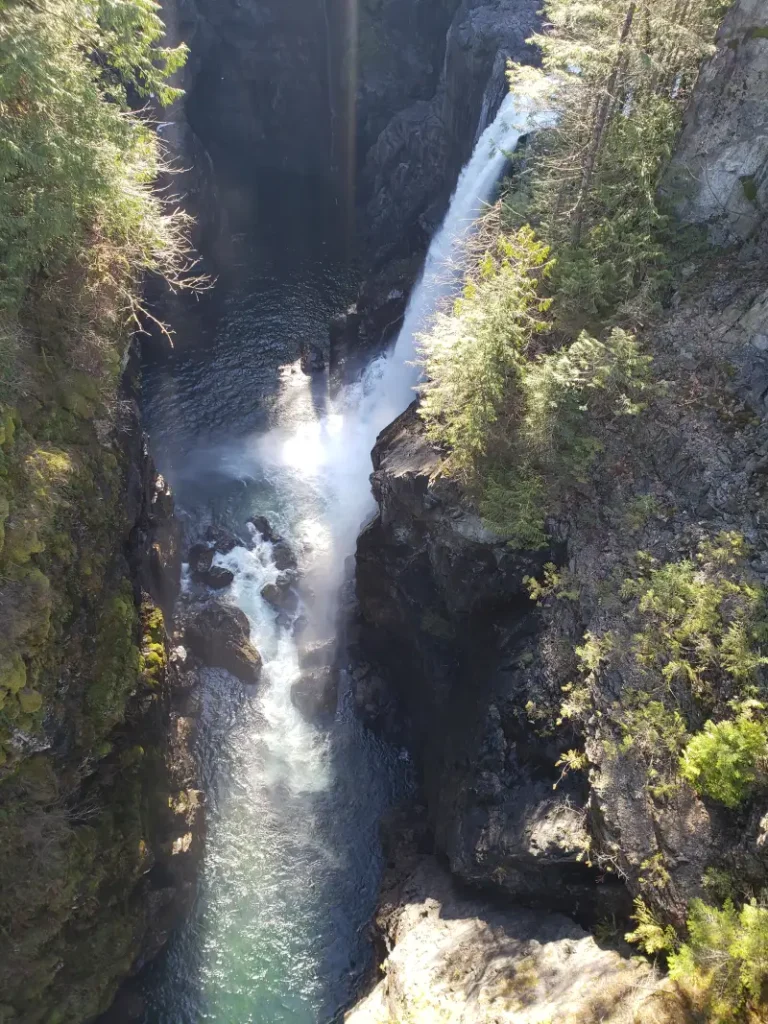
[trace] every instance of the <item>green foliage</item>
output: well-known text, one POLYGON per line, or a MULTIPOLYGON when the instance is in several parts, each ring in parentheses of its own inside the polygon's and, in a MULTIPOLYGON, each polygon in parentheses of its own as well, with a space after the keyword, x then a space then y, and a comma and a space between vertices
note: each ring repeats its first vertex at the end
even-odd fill
POLYGON ((661 566, 641 564, 638 576, 624 581, 622 596, 636 600, 635 611, 639 627, 632 644, 635 659, 647 669, 659 673, 669 684, 679 680, 690 686, 697 697, 713 700, 712 678, 725 674, 741 685, 754 682, 759 669, 768 663, 768 658, 762 652, 768 637, 764 590, 749 580, 744 569, 745 548, 743 538, 737 534, 721 533, 714 541, 701 544, 696 558, 667 563, 661 566))
POLYGON ((712 52, 714 34, 725 6, 718 0, 639 0, 546 0, 543 13, 551 28, 533 38, 544 54, 542 71, 511 65, 510 85, 557 115, 535 140, 533 158, 526 161, 507 206, 511 223, 530 221, 553 247, 557 259, 551 276, 557 316, 564 322, 578 325, 606 317, 644 285, 652 292, 668 279, 671 221, 657 190, 680 125, 681 115, 703 58, 712 52))
POLYGON ((570 600, 578 600, 579 594, 578 584, 568 570, 560 570, 552 563, 547 563, 544 568, 543 578, 542 582, 533 577, 525 576, 522 580, 529 592, 532 601, 539 604, 551 597, 570 600))
POLYGON ((721 910, 694 899, 689 908, 687 942, 669 959, 670 977, 693 992, 706 1009, 707 1019, 717 1024, 734 1021, 747 1009, 758 1012, 765 1007, 762 997, 768 974, 768 909, 753 901, 738 909, 728 899, 721 910))
POLYGON ((678 947, 678 940, 673 926, 665 925, 640 896, 634 900, 635 911, 633 918, 637 926, 635 930, 625 935, 625 941, 638 945, 647 954, 652 956, 658 953, 669 953, 678 947))
POLYGON ((91 275, 109 277, 126 307, 133 308, 133 288, 142 271, 153 270, 178 279, 187 264, 182 217, 166 210, 150 189, 160 167, 156 138, 140 117, 128 111, 126 91, 129 86, 144 95, 154 92, 163 103, 178 95, 164 81, 185 61, 185 48, 170 50, 156 46, 163 29, 156 0, 42 0, 36 4, 12 3, 4 9, 0 27, 0 308, 16 310, 39 274, 59 274, 74 260, 91 275))
POLYGON ((737 719, 717 722, 708 721, 703 730, 690 740, 681 759, 681 773, 697 790, 730 808, 735 808, 751 795, 759 775, 764 772, 768 753, 768 724, 755 716, 764 710, 764 706, 754 700, 742 705, 737 719))
POLYGON ((420 338, 421 353, 426 379, 422 392, 421 414, 427 425, 428 436, 436 443, 450 448, 450 469, 457 473, 469 473, 487 452, 490 430, 497 421, 508 395, 509 387, 519 375, 532 338, 546 326, 541 318, 547 304, 538 297, 535 272, 546 268, 549 250, 535 238, 531 229, 525 228, 512 235, 498 237, 493 250, 486 253, 479 261, 452 310, 438 314, 430 332, 420 338))
POLYGON ((639 412, 649 383, 650 359, 641 353, 634 336, 615 328, 603 342, 582 333, 575 342, 552 353, 531 354, 534 337, 543 330, 547 303, 539 299, 535 272, 546 273, 548 252, 526 227, 513 235, 498 235, 494 249, 482 256, 452 312, 439 314, 430 333, 419 338, 427 381, 422 390, 421 414, 431 441, 449 450, 444 469, 469 481, 477 489, 480 511, 487 524, 519 548, 541 548, 546 542, 545 515, 568 486, 584 480, 601 445, 593 430, 598 423, 639 412))

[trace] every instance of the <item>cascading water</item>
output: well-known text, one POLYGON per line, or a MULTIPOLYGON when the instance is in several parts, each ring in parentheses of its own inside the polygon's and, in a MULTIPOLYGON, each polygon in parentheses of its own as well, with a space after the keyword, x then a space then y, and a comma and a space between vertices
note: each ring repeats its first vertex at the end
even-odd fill
MULTIPOLYGON (((380 869, 377 829, 381 813, 407 782, 406 756, 381 744, 360 728, 344 699, 330 729, 307 723, 291 702, 291 686, 300 676, 300 646, 291 629, 261 597, 262 587, 278 578, 273 546, 255 534, 252 543, 215 558, 236 576, 225 597, 248 615, 252 639, 264 657, 264 677, 255 692, 243 692, 223 672, 206 671, 200 708, 200 759, 209 802, 209 828, 198 903, 189 923, 174 940, 165 963, 153 971, 146 987, 146 1024, 192 1024, 202 1020, 228 1024, 325 1024, 338 1018, 366 967, 365 927, 374 908, 380 869)), ((214 510, 217 520, 241 531, 248 515, 265 514, 296 551, 304 578, 302 614, 309 620, 309 636, 332 637, 344 564, 372 502, 369 483, 370 452, 379 431, 411 402, 417 377, 415 338, 457 282, 452 257, 491 196, 523 129, 514 99, 507 98, 493 125, 484 132, 459 182, 444 223, 433 242, 394 351, 375 361, 359 381, 332 400, 319 382, 283 365, 273 400, 260 396, 269 423, 241 438, 203 442, 221 420, 221 401, 246 409, 249 383, 241 337, 246 332, 255 351, 263 347, 259 333, 287 327, 268 318, 266 310, 282 310, 299 296, 304 305, 294 324, 305 330, 307 308, 324 324, 328 313, 319 297, 329 288, 317 260, 297 290, 274 292, 276 275, 264 273, 257 307, 245 317, 236 309, 234 336, 208 356, 208 363, 192 360, 169 375, 150 368, 147 406, 164 411, 151 425, 161 469, 172 479, 182 512, 199 526, 214 510)))

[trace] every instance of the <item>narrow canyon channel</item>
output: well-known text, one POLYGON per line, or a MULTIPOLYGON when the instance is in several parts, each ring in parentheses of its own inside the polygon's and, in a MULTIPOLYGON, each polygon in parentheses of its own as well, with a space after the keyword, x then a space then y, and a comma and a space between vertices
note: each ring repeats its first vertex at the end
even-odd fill
MULTIPOLYGON (((171 482, 188 537, 194 539, 211 526, 234 533, 240 543, 214 560, 235 575, 223 599, 236 604, 247 616, 252 640, 265 661, 259 686, 244 687, 219 670, 205 670, 197 754, 208 799, 206 848, 194 913, 145 980, 146 1024, 190 1024, 202 1020, 228 1024, 327 1024, 340 1019, 370 965, 369 923, 374 910, 382 866, 378 829, 382 814, 409 791, 412 771, 407 753, 381 742, 358 724, 340 672, 338 711, 328 725, 310 723, 291 702, 291 685, 299 678, 301 643, 334 641, 343 654, 344 636, 336 636, 339 599, 360 527, 372 510, 370 452, 379 431, 408 406, 418 379, 414 339, 441 302, 457 287, 450 259, 494 192, 523 127, 513 100, 508 97, 493 124, 484 131, 460 179, 443 226, 434 239, 395 348, 376 357, 353 381, 331 388, 327 373, 307 375, 296 360, 298 344, 322 340, 331 317, 350 302, 356 287, 355 271, 346 264, 333 201, 314 182, 273 175, 254 181, 254 221, 231 225, 227 273, 193 313, 178 320, 176 348, 146 356, 143 402, 157 466, 171 482), (261 597, 262 588, 278 579, 274 544, 247 521, 263 515, 296 555, 301 578, 299 605, 281 614, 261 597)), ((196 586, 185 568, 184 588, 196 586)))

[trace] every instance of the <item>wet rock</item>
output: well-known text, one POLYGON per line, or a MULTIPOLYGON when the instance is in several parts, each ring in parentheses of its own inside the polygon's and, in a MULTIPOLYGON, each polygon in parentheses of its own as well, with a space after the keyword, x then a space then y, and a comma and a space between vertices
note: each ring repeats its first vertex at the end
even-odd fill
POLYGON ((301 358, 300 363, 302 371, 308 375, 323 372, 326 365, 326 354, 319 345, 312 343, 303 343, 301 350, 301 358))
POLYGON ((213 545, 215 551, 224 554, 228 554, 236 547, 241 545, 242 541, 233 533, 222 527, 212 525, 207 528, 205 536, 207 541, 213 545))
POLYGON ((291 700, 294 706, 308 719, 312 721, 326 717, 334 714, 337 706, 337 680, 336 673, 330 668, 324 668, 304 673, 298 682, 294 683, 291 689, 291 700))
POLYGON ((187 646, 204 664, 225 669, 243 681, 250 683, 258 683, 262 668, 262 660, 260 654, 250 642, 250 629, 247 617, 240 609, 233 606, 213 603, 197 611, 186 624, 184 634, 187 646))
POLYGON ((280 571, 295 570, 298 564, 295 554, 289 545, 284 540, 280 539, 274 543, 273 550, 273 558, 276 566, 280 571))
POLYGON ((211 569, 215 552, 213 547, 203 544, 194 544, 189 551, 188 560, 191 572, 195 575, 206 573, 211 569))
POLYGON ((278 582, 267 584, 261 591, 261 596, 268 604, 282 612, 292 613, 297 610, 299 602, 298 596, 291 586, 290 581, 278 578, 278 582))
POLYGON ((212 566, 206 573, 200 574, 202 582, 211 588, 217 590, 226 588, 234 581, 234 574, 229 570, 223 567, 217 566, 212 566))
POLYGON ((256 530, 262 537, 266 541, 272 543, 282 542, 280 534, 274 530, 268 519, 264 516, 259 515, 251 517, 247 520, 256 530))
POLYGON ((293 636, 300 636, 305 632, 309 624, 308 618, 304 615, 298 615, 292 623, 293 636))
POLYGON ((309 670, 328 667, 333 663, 336 652, 336 643, 334 639, 328 639, 302 644, 299 653, 299 659, 302 669, 309 670))

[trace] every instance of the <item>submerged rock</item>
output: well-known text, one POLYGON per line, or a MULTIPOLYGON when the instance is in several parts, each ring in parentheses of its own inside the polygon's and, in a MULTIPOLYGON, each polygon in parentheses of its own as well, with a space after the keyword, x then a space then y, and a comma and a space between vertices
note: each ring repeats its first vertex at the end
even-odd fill
POLYGON ((313 343, 303 343, 301 349, 301 358, 300 362, 302 371, 308 375, 323 372, 326 366, 326 355, 322 348, 318 345, 313 343))
POLYGON ((231 585, 234 579, 234 573, 224 567, 218 566, 214 566, 201 576, 202 582, 213 589, 223 589, 231 585))
POLYGON ((186 643, 192 652, 209 666, 223 668, 246 683, 258 683, 262 669, 262 658, 250 641, 250 628, 246 615, 236 606, 213 603, 202 608, 187 622, 184 635, 186 643))

